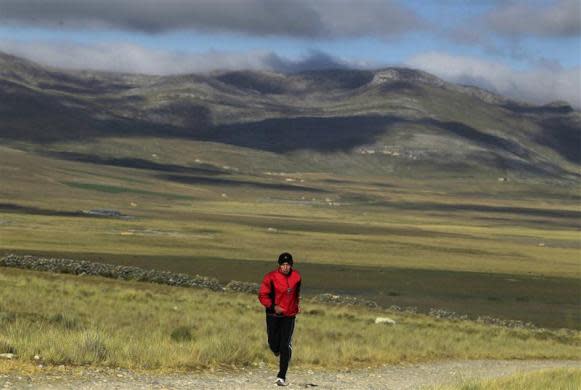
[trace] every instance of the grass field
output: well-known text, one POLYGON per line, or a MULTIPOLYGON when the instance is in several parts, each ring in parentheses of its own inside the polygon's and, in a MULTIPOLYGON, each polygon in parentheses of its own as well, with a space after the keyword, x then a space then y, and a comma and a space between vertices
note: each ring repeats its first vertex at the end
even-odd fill
MULTIPOLYGON (((50 274, 3 268, 0 277, 0 351, 17 354, 17 363, 37 363, 33 357, 38 354, 42 363, 49 365, 89 365, 146 369, 165 369, 172 370, 226 366, 240 367, 275 363, 266 345, 264 330, 264 312, 254 295, 222 293, 100 278, 50 274)), ((351 307, 336 307, 304 302, 295 333, 293 364, 305 367, 325 367, 329 368, 374 366, 389 363, 414 362, 447 359, 517 359, 540 358, 579 359, 581 333, 572 330, 540 331, 487 326, 468 321, 437 320, 420 314, 405 314, 351 307), (387 314, 398 323, 393 326, 374 324, 374 318, 387 314)))
MULTIPOLYGON (((0 190, 0 251, 59 256, 202 274, 225 280, 258 281, 272 266, 277 254, 286 250, 292 252, 305 276, 306 293, 329 291, 364 296, 386 305, 415 306, 422 310, 441 308, 475 316, 484 315, 529 321, 541 326, 581 328, 579 289, 581 279, 579 230, 581 213, 576 186, 561 186, 529 180, 499 182, 496 176, 429 178, 417 180, 404 174, 362 177, 310 171, 302 164, 292 165, 292 156, 280 156, 270 171, 258 171, 265 161, 274 161, 268 152, 249 152, 245 155, 224 145, 216 156, 206 153, 200 144, 142 139, 139 143, 112 139, 98 160, 70 161, 3 147, 0 156, 2 179, 0 190), (79 212, 97 208, 117 209, 128 218, 96 218, 79 212)), ((67 144, 51 146, 90 155, 96 145, 67 144)))

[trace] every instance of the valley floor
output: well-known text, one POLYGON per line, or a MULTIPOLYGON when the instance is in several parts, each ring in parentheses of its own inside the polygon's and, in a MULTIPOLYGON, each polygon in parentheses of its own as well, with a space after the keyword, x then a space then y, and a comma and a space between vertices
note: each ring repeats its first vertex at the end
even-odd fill
MULTIPOLYGON (((460 384, 468 380, 490 379, 547 369, 566 368, 580 368, 580 362, 568 360, 474 360, 472 361, 451 361, 401 365, 386 365, 382 368, 358 370, 326 371, 298 370, 290 369, 288 379, 290 388, 345 389, 415 389, 430 388, 434 386, 460 384)), ((258 389, 274 387, 274 371, 264 368, 204 372, 173 374, 165 374, 139 373, 126 370, 102 369, 71 369, 63 367, 30 375, 11 373, 0 374, 0 388, 77 389, 222 389, 258 389)))

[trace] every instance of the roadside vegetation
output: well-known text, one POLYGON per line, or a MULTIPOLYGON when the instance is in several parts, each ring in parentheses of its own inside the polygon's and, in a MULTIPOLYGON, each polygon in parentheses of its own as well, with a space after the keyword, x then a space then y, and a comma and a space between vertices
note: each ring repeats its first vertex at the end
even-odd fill
POLYGON ((467 381, 460 384, 434 387, 431 390, 544 390, 548 389, 561 390, 576 390, 581 388, 581 369, 552 369, 548 370, 543 370, 536 372, 519 374, 492 380, 477 381, 479 380, 467 381))
MULTIPOLYGON (((170 370, 271 365, 276 361, 267 348, 264 333, 264 314, 255 296, 246 294, 222 293, 100 278, 51 274, 2 268, 0 275, 0 353, 13 353, 19 365, 27 361, 32 365, 81 365, 170 370)), ((376 366, 388 363, 431 361, 445 359, 580 359, 581 333, 573 330, 545 330, 511 329, 484 325, 468 321, 439 320, 419 314, 397 313, 353 307, 329 306, 304 302, 295 333, 293 364, 305 367, 335 368, 376 366), (397 325, 374 324, 375 317, 387 315, 395 320, 397 325)))

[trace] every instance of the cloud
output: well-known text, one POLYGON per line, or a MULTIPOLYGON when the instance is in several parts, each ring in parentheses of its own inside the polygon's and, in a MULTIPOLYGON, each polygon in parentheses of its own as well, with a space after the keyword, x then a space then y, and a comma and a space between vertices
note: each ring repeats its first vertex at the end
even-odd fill
POLYGON ((310 51, 297 58, 287 58, 270 51, 257 50, 244 52, 226 51, 210 51, 202 53, 192 53, 158 50, 128 43, 108 43, 90 44, 43 42, 26 42, 14 40, 2 40, 0 44, 0 51, 29 59, 38 63, 64 69, 83 69, 129 73, 137 73, 155 75, 164 75, 194 73, 204 73, 214 71, 253 70, 268 70, 288 73, 312 70, 371 67, 371 64, 363 62, 353 62, 337 58, 320 51, 310 51))
POLYGON ((339 59, 321 51, 311 50, 307 54, 300 58, 296 59, 290 59, 279 56, 273 53, 266 60, 266 64, 273 70, 288 73, 298 72, 312 70, 339 69, 352 68, 354 64, 339 59))
POLYGON ((520 3, 506 2, 490 11, 488 14, 484 15, 483 19, 487 27, 493 31, 501 35, 516 37, 523 36, 558 37, 575 37, 581 35, 581 3, 577 0, 560 0, 544 6, 540 6, 537 4, 524 2, 520 3))
POLYGON ((472 57, 456 56, 435 52, 430 52, 413 56, 406 62, 409 66, 427 71, 451 82, 478 86, 511 98, 539 104, 543 104, 558 100, 566 101, 578 109, 581 108, 581 65, 567 69, 553 61, 541 61, 529 70, 515 70, 503 64, 487 61, 472 57))
POLYGON ((365 36, 388 37, 412 31, 424 30, 430 27, 427 22, 422 19, 411 9, 403 7, 392 1, 369 0, 365 1, 351 0, 320 0, 309 2, 320 16, 325 29, 330 36, 365 36))
POLYGON ((209 32, 229 32, 260 36, 280 36, 304 38, 327 38, 367 36, 388 37, 423 28, 425 23, 411 10, 393 1, 370 0, 362 2, 355 0, 320 0, 316 1, 300 0, 203 0, 197 1, 177 0, 20 0, 0 0, 0 22, 13 25, 47 27, 113 29, 137 31, 152 34, 171 31, 190 30, 209 32))
POLYGON ((527 2, 518 2, 514 0, 497 1, 495 6, 484 13, 474 15, 462 20, 456 25, 449 28, 441 27, 441 34, 452 42, 468 47, 479 47, 488 55, 509 58, 519 61, 535 62, 539 60, 539 56, 530 42, 549 41, 554 43, 572 41, 578 47, 572 55, 578 56, 581 51, 578 39, 581 35, 581 2, 577 0, 554 0, 548 3, 544 0, 531 0, 527 2), (528 39, 530 44, 524 44, 528 39))
POLYGON ((23 57, 42 64, 65 69, 87 69, 92 70, 159 75, 205 72, 216 70, 251 69, 265 69, 265 62, 271 53, 256 51, 243 53, 211 51, 199 54, 165 51, 146 48, 141 46, 127 43, 103 43, 90 45, 73 43, 33 42, 7 41, 0 41, 0 50, 14 55, 23 57))

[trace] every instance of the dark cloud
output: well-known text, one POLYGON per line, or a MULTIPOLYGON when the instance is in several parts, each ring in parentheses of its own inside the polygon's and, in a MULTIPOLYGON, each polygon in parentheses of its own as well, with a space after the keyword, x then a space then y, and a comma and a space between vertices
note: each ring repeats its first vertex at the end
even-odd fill
POLYGON ((393 1, 369 0, 364 1, 350 0, 320 0, 310 2, 319 15, 328 34, 332 36, 371 36, 386 37, 417 30, 427 29, 429 25, 410 9, 402 7, 393 1))
POLYGON ((317 1, 297 0, 213 0, 188 1, 184 0, 0 0, 0 22, 16 25, 51 27, 90 28, 132 30, 151 34, 179 30, 192 30, 214 32, 230 32, 261 36, 283 36, 305 38, 311 37, 322 38, 372 36, 387 37, 423 28, 425 23, 412 11, 392 1, 370 0, 365 1, 347 0, 321 0, 317 1))
MULTIPOLYGON (((492 9, 485 13, 472 16, 449 28, 442 27, 440 31, 446 38, 455 43, 468 47, 479 47, 488 55, 533 63, 539 60, 539 54, 528 45, 523 44, 526 38, 574 39, 581 36, 581 2, 577 0, 559 0, 541 4, 537 1, 506 1, 497 2, 492 9)), ((577 45, 576 53, 570 54, 579 56, 581 52, 581 46, 577 45)))
POLYGON ((342 61, 324 52, 312 50, 305 57, 296 60, 285 58, 273 53, 269 55, 265 58, 265 65, 274 70, 285 73, 292 73, 311 70, 342 69, 352 68, 354 64, 350 64, 342 61))
POLYGON ((320 34, 321 25, 318 15, 307 7, 293 7, 289 2, 273 2, 266 0, 194 1, 176 0, 42 0, 0 0, 0 20, 16 24, 40 26, 60 26, 76 28, 112 28, 132 30, 149 33, 186 29, 236 31, 251 34, 281 34, 310 36, 320 34))
POLYGON ((536 4, 527 2, 507 2, 495 8, 484 17, 484 21, 488 28, 499 34, 509 36, 574 37, 581 35, 581 2, 578 0, 558 0, 544 6, 540 6, 536 4))

